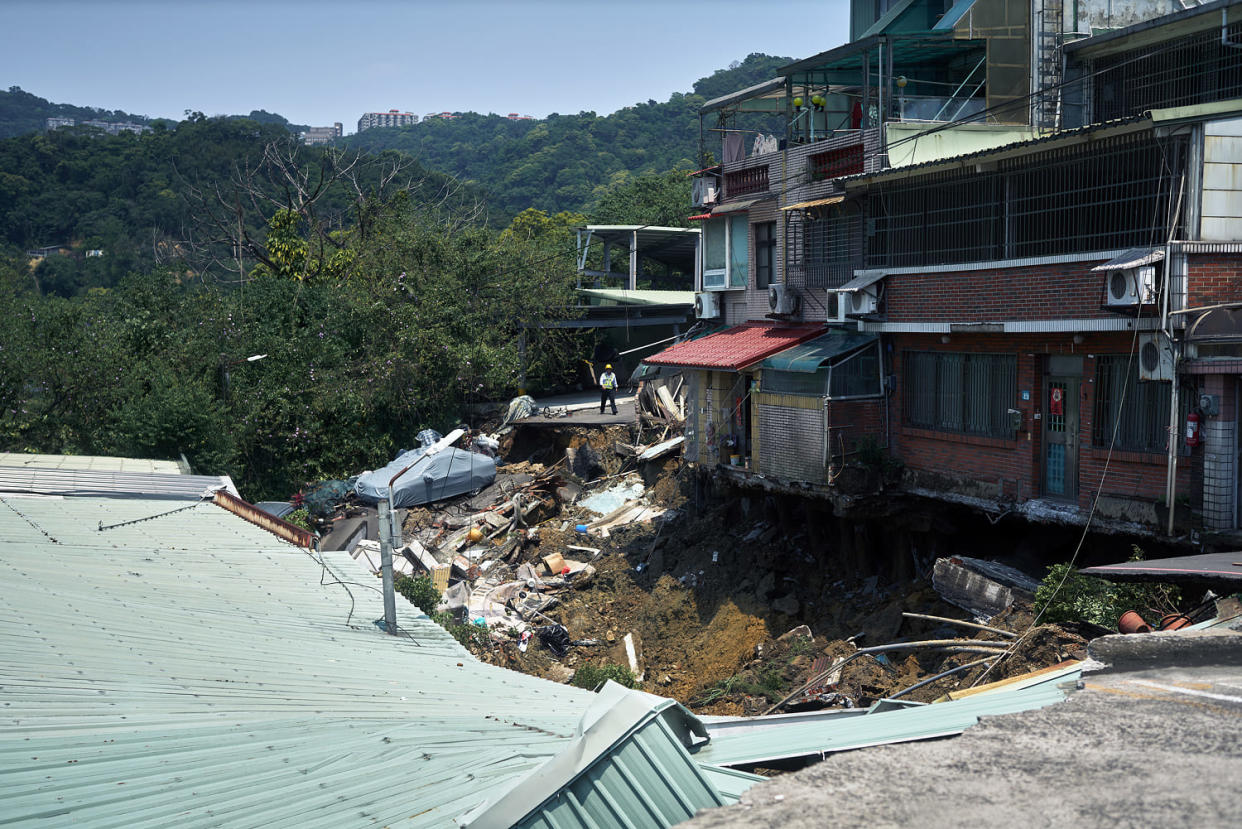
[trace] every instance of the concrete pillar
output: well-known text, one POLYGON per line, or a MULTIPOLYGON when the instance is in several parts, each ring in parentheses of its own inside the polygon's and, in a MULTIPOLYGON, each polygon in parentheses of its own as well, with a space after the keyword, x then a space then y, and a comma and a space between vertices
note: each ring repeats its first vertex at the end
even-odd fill
POLYGON ((1205 417, 1201 426, 1203 449, 1203 520, 1206 529, 1229 529, 1235 526, 1235 507, 1237 500, 1237 416, 1235 398, 1236 377, 1226 375, 1207 375, 1204 390, 1208 394, 1218 395, 1220 399, 1220 415, 1205 417))

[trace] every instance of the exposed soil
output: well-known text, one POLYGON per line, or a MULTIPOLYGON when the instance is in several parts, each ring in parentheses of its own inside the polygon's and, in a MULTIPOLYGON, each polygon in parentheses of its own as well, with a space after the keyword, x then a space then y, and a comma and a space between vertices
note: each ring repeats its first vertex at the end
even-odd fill
MULTIPOLYGON (((778 505, 766 499, 695 504, 693 483, 676 457, 643 471, 649 500, 676 512, 670 520, 616 527, 607 538, 584 537, 571 529, 586 514, 573 505, 540 526, 537 542, 522 550, 521 561, 534 562, 552 552, 564 552, 567 558, 588 559, 591 555, 566 551, 566 544, 600 548, 589 584, 562 592, 548 616, 567 627, 572 639, 598 642, 575 646, 559 661, 535 641, 522 653, 514 640, 495 641, 479 650, 482 659, 564 682, 584 663, 626 665, 623 637, 632 633, 640 650, 644 687, 707 714, 762 714, 836 659, 851 656, 858 648, 905 640, 961 638, 1011 643, 999 635, 902 617, 903 610, 962 619, 965 613, 943 602, 925 580, 883 582, 877 577, 860 578, 820 540, 782 531, 778 505), (786 632, 805 623, 812 638, 786 632)), ((841 671, 838 683, 817 689, 833 704, 867 705, 948 668, 981 659, 987 654, 908 650, 853 658, 841 671)), ((602 477, 618 475, 625 463, 613 450, 613 443, 630 439, 626 429, 569 429, 521 430, 505 446, 511 458, 563 464, 567 447, 579 461, 588 455, 602 477)), ((1085 656, 1085 640, 1075 632, 1051 626, 1035 629, 983 681, 993 681, 1085 656)), ((986 668, 979 666, 912 692, 906 698, 926 702, 978 681, 986 668)), ((1030 608, 1014 607, 991 623, 998 627, 1025 633, 1031 621, 1030 608)), ((567 478, 586 484, 585 477, 567 470, 567 478)))

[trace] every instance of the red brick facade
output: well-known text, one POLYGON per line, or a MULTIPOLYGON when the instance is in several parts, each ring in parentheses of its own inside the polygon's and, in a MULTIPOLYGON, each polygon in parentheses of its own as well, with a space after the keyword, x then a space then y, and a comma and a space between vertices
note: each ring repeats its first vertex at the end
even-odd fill
POLYGON ((945 273, 901 273, 888 278, 885 319, 890 322, 931 321, 997 321, 1099 318, 1106 299, 1104 273, 1090 271, 1103 260, 1011 268, 983 269, 945 273))
MULTIPOLYGON (((964 482, 963 494, 1020 502, 1043 496, 1043 426, 1047 415, 1043 392, 1049 354, 1077 354, 1083 357, 1079 396, 1077 504, 1088 509, 1098 488, 1103 497, 1153 502, 1163 498, 1167 465, 1166 455, 1114 451, 1101 486, 1108 449, 1094 444, 1096 356, 1129 354, 1134 335, 1120 332, 1083 335, 1083 344, 1075 345, 1069 335, 952 335, 947 344, 937 335, 891 335, 893 369, 898 384, 892 401, 893 453, 913 472, 929 473, 964 482), (998 439, 916 428, 905 423, 901 403, 903 388, 903 353, 916 350, 1016 355, 1017 361, 1017 392, 1011 406, 1022 412, 1022 426, 1015 439, 998 439), (1022 399, 1024 391, 1031 393, 1029 401, 1022 399)), ((1178 492, 1188 493, 1194 459, 1179 455, 1178 492)))

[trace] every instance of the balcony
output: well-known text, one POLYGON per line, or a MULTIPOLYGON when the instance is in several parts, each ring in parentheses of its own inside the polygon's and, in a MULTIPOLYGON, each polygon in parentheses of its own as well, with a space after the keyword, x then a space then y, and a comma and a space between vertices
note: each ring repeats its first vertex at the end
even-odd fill
POLYGON ((724 199, 730 199, 750 195, 767 193, 769 189, 769 165, 765 163, 761 165, 725 172, 724 179, 724 199))

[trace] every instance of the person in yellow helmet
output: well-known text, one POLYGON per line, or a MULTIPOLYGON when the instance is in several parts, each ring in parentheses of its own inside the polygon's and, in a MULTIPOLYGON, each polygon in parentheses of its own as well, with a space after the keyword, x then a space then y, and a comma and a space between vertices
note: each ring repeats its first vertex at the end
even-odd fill
POLYGON ((599 384, 601 392, 600 415, 604 414, 606 404, 611 404, 611 411, 614 416, 618 414, 615 398, 615 391, 617 387, 617 379, 612 369, 611 363, 605 365, 604 370, 599 379, 599 384))

